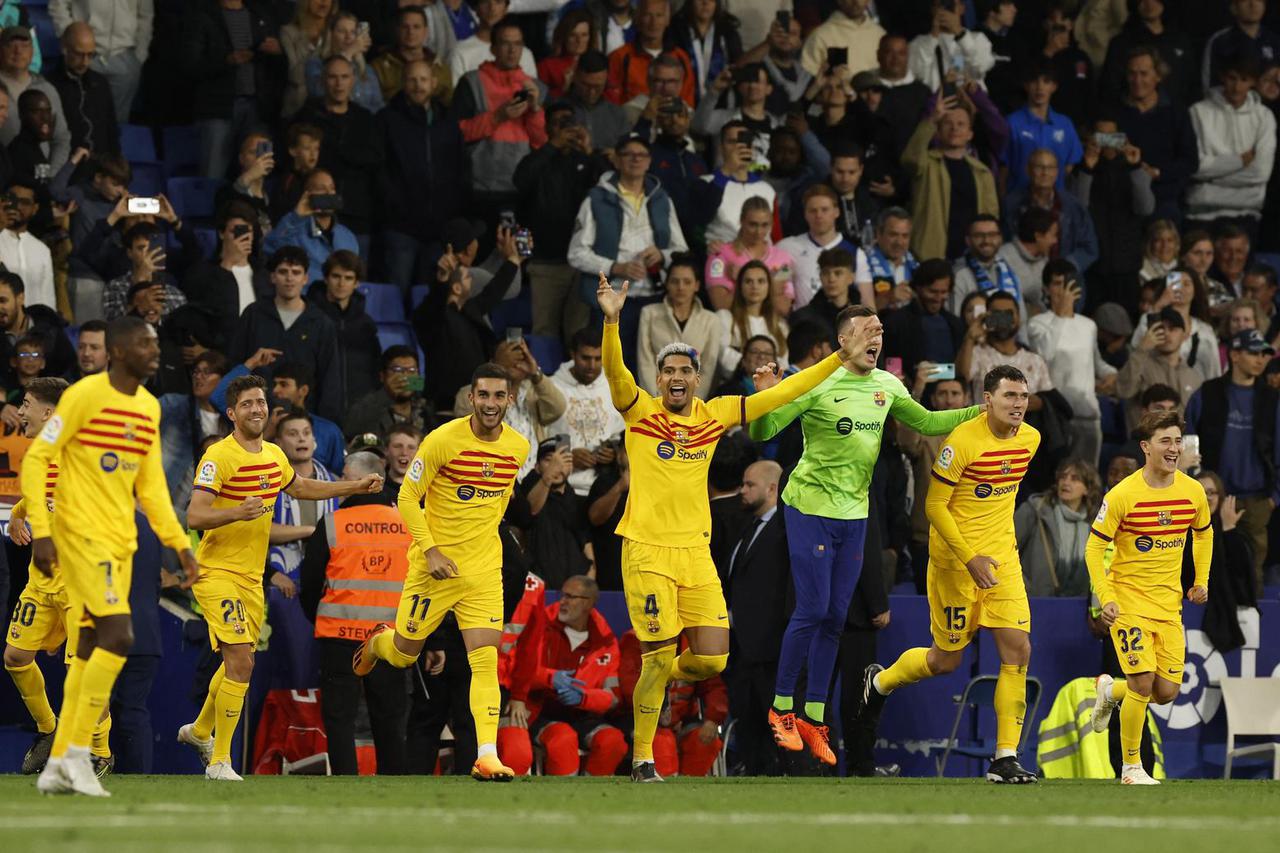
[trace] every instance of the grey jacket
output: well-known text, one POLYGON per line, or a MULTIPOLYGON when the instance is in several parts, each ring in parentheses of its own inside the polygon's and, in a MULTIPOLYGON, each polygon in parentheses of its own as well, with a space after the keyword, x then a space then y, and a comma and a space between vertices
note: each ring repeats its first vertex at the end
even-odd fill
MULTIPOLYGON (((1028 596, 1056 597, 1089 595, 1090 586, 1088 574, 1083 562, 1075 566, 1063 566, 1058 559, 1057 524, 1054 518, 1054 508, 1049 499, 1049 492, 1032 496, 1015 510, 1014 519, 1016 539, 1028 596)), ((1086 538, 1090 519, 1086 517, 1080 527, 1086 538)), ((1082 544, 1080 550, 1082 557, 1086 546, 1082 544)))

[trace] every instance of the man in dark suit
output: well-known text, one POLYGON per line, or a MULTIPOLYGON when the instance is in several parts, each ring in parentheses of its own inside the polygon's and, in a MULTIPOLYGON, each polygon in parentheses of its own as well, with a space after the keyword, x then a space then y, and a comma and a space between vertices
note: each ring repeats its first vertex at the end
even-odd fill
POLYGON ((741 501, 752 517, 730 551, 723 583, 730 614, 731 642, 730 665, 724 676, 729 692, 731 713, 737 721, 737 743, 748 775, 779 775, 780 768, 767 717, 774 690, 779 651, 793 601, 786 536, 778 501, 781 466, 767 459, 749 465, 743 477, 741 501))
POLYGON ((745 471, 758 456, 755 446, 743 431, 721 440, 715 449, 708 473, 711 521, 710 549, 713 561, 722 580, 727 576, 729 565, 728 561, 741 533, 750 520, 750 514, 739 497, 745 471))

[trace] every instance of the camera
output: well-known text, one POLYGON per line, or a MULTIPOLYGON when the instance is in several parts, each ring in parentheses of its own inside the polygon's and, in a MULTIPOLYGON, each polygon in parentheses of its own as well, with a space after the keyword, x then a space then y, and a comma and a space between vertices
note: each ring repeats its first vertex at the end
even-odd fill
POLYGON ((151 215, 155 215, 159 214, 161 209, 159 199, 154 197, 133 197, 128 199, 127 204, 127 212, 132 215, 146 214, 151 215))

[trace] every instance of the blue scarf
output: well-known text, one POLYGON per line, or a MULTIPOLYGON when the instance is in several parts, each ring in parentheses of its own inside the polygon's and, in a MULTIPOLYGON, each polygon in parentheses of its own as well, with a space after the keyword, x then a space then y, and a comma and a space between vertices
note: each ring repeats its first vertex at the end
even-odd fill
MULTIPOLYGON (((868 259, 873 281, 884 280, 891 282, 896 282, 892 265, 877 245, 872 247, 867 253, 868 259)), ((906 272, 906 281, 910 282, 919 263, 909 250, 904 259, 904 265, 906 272)))
MULTIPOLYGON (((302 561, 305 540, 298 540, 293 542, 271 546, 268 553, 268 578, 271 572, 280 571, 297 582, 302 561)), ((284 525, 297 525, 301 517, 299 500, 282 491, 278 496, 273 514, 273 522, 284 525)), ((317 519, 318 524, 324 516, 338 508, 339 501, 336 497, 317 501, 318 506, 317 519)), ((333 482, 338 479, 317 460, 313 460, 314 469, 313 479, 324 482, 333 482)))
POLYGON ((1022 297, 1020 290, 1020 283, 1004 258, 998 256, 995 260, 998 282, 993 285, 988 271, 967 251, 963 257, 969 269, 973 274, 979 291, 986 292, 994 289, 1014 295, 1021 305, 1022 297))

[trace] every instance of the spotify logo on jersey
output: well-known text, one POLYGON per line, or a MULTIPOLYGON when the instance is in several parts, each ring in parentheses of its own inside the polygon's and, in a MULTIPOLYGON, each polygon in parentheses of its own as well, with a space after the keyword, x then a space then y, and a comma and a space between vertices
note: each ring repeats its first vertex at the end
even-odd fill
POLYGON ((656 452, 661 459, 668 460, 672 459, 675 455, 676 451, 675 445, 669 441, 662 441, 657 445, 656 452))
POLYGON ((1134 543, 1137 550, 1144 553, 1150 551, 1154 546, 1154 541, 1152 537, 1144 535, 1136 538, 1134 543))
POLYGON ((119 456, 113 452, 105 452, 100 458, 100 466, 103 471, 109 473, 114 472, 119 465, 119 456))
POLYGON ((988 498, 992 493, 993 489, 991 485, 986 483, 981 483, 975 487, 974 494, 979 498, 988 498))
POLYGON ((841 417, 836 423, 835 427, 837 432, 841 435, 848 435, 853 431, 854 425, 853 420, 848 417, 841 417))
POLYGON ((456 491, 458 498, 464 501, 469 501, 476 495, 476 488, 469 485, 461 485, 456 491))

